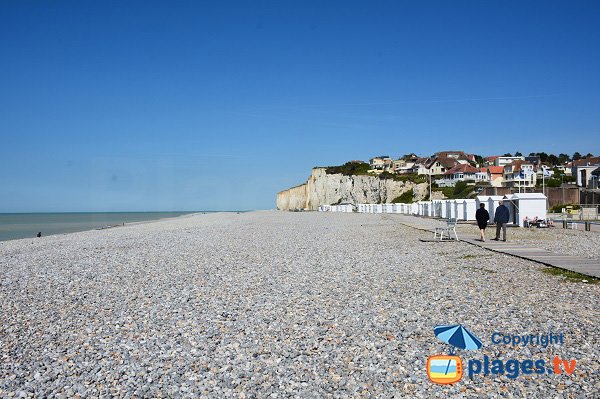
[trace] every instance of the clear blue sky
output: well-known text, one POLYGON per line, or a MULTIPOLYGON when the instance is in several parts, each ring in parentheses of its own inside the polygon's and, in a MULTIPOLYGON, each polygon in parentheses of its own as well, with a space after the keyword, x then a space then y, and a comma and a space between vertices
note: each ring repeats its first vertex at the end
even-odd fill
POLYGON ((304 182, 313 166, 337 164, 382 154, 397 156, 411 151, 423 155, 446 149, 459 149, 484 155, 521 151, 600 153, 600 3, 596 1, 415 1, 411 2, 295 1, 32 1, 0 0, 0 212, 273 209, 277 191, 304 182))

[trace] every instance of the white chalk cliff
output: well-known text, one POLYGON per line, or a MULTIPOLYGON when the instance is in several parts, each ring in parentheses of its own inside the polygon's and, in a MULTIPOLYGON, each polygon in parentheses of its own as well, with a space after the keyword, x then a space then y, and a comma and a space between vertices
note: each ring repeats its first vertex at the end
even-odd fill
POLYGON ((325 168, 313 168, 312 173, 306 183, 277 193, 277 210, 316 210, 321 205, 327 205, 343 203, 357 204, 362 203, 391 203, 393 199, 412 189, 414 193, 413 201, 422 200, 428 194, 428 183, 419 183, 396 181, 392 179, 381 179, 375 176, 357 175, 350 176, 339 174, 327 174, 325 168))

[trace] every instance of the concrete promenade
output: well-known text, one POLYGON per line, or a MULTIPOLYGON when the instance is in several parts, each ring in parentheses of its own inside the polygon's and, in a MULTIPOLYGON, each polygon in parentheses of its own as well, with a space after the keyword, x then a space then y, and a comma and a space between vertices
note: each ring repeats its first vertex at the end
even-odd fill
MULTIPOLYGON (((461 237, 459 231, 459 239, 469 244, 474 245, 496 252, 503 253, 529 260, 549 266, 560 268, 596 278, 600 278, 600 261, 583 257, 557 253, 532 246, 520 244, 519 242, 511 241, 506 242, 489 240, 483 242, 478 239, 471 236, 461 237)), ((433 232, 435 228, 444 226, 445 222, 441 220, 411 216, 399 215, 398 221, 404 225, 426 231, 433 232)))

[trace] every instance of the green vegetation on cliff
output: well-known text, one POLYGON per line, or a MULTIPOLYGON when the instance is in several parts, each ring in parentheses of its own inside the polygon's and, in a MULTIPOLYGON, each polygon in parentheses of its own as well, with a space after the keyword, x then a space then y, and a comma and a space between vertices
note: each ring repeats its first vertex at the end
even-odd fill
POLYGON ((396 174, 385 171, 376 176, 383 180, 386 179, 391 179, 395 181, 400 181, 405 182, 409 181, 415 183, 423 183, 427 180, 425 175, 419 175, 415 173, 405 174, 396 174))
POLYGON ((331 166, 326 168, 326 174, 340 174, 348 176, 361 175, 376 177, 383 180, 390 179, 396 181, 420 183, 426 182, 426 176, 414 173, 408 174, 401 174, 401 175, 385 171, 379 174, 370 173, 370 165, 366 163, 348 162, 339 166, 331 166))
POLYGON ((454 187, 445 187, 443 188, 433 187, 433 191, 441 191, 447 199, 456 199, 471 198, 475 195, 474 190, 475 186, 469 184, 465 181, 458 181, 454 187))
POLYGON ((412 189, 405 192, 392 200, 392 203, 413 203, 414 192, 412 189))
POLYGON ((349 176, 354 175, 369 175, 368 171, 370 170, 370 165, 366 163, 348 162, 343 165, 339 166, 331 166, 326 168, 326 174, 341 174, 349 176))

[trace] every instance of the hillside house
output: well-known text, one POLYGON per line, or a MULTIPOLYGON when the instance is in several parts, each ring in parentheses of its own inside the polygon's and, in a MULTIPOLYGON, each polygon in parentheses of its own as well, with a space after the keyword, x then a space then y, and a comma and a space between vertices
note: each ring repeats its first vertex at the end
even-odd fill
POLYGON ((455 186, 457 182, 462 181, 470 181, 474 182, 481 181, 487 181, 487 173, 481 173, 480 169, 474 167, 468 164, 459 164, 444 173, 444 177, 435 181, 441 187, 451 187, 455 186))
POLYGON ((390 171, 392 168, 393 163, 392 159, 388 156, 378 156, 380 157, 375 157, 371 159, 370 158, 369 164, 370 162, 370 169, 376 172, 390 171))
POLYGON ((523 160, 515 160, 504 167, 504 186, 509 187, 516 187, 531 188, 535 187, 537 179, 533 164, 527 162, 523 160))
POLYGON ((449 170, 458 165, 464 164, 465 165, 469 165, 469 161, 463 152, 458 151, 454 152, 439 152, 433 157, 429 158, 418 166, 417 171, 418 174, 436 175, 444 175, 449 170))
POLYGON ((488 166, 486 167, 480 168, 480 171, 487 174, 487 180, 491 186, 496 187, 502 187, 504 182, 504 168, 499 166, 488 166))
POLYGON ((585 188, 594 186, 592 172, 597 169, 600 165, 600 157, 591 157, 589 158, 584 158, 577 160, 573 161, 571 169, 572 176, 576 177, 577 186, 580 187, 585 188))
POLYGON ((516 161, 525 161, 525 157, 521 156, 497 156, 494 161, 494 166, 501 166, 503 167, 508 165, 516 161))
POLYGON ((415 168, 416 162, 411 160, 399 159, 394 161, 393 160, 393 164, 392 168, 395 173, 400 174, 415 173, 418 168, 418 166, 416 170, 415 168))

